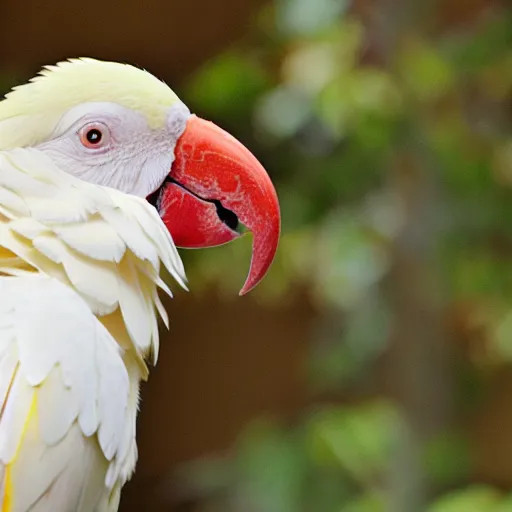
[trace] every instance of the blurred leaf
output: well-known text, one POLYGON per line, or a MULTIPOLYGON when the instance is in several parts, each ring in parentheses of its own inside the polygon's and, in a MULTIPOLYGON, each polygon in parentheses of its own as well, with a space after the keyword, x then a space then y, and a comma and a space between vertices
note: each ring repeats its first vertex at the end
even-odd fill
POLYGON ((498 504, 493 512, 512 512, 512 496, 509 494, 505 499, 498 504))
POLYGON ((375 69, 368 68, 348 72, 339 76, 328 85, 318 97, 317 108, 319 116, 340 136, 354 127, 363 127, 366 119, 370 119, 366 131, 362 137, 364 143, 365 137, 378 135, 381 140, 388 141, 388 132, 379 127, 377 133, 373 134, 370 129, 377 119, 389 117, 396 114, 400 106, 400 99, 398 91, 387 74, 375 69))
POLYGON ((375 403, 351 408, 326 409, 318 413, 309 421, 310 447, 313 457, 321 464, 338 464, 354 478, 365 484, 379 472, 386 469, 393 446, 396 441, 394 436, 397 426, 397 417, 393 408, 383 403, 375 403))
POLYGON ((459 247, 459 255, 456 263, 452 269, 452 281, 456 292, 459 296, 470 297, 475 297, 495 293, 508 295, 512 289, 512 265, 501 262, 493 256, 490 252, 478 251, 476 249, 463 251, 459 247))
POLYGON ((344 342, 351 352, 353 365, 365 360, 371 355, 374 356, 381 353, 386 345, 390 333, 391 321, 389 311, 387 305, 380 296, 371 295, 359 308, 349 316, 344 342))
POLYGON ((335 46, 331 42, 321 41, 319 43, 313 44, 304 44, 292 51, 283 62, 283 81, 291 87, 297 88, 309 95, 316 94, 332 80, 341 64, 338 53, 335 46), (304 69, 308 69, 309 73, 304 73, 304 69))
POLYGON ((491 347, 498 356, 500 360, 510 362, 512 361, 512 311, 508 310, 504 315, 499 315, 499 311, 493 311, 498 318, 499 319, 490 319, 495 320, 491 325, 490 331, 494 334, 490 336, 492 347, 491 347))
POLYGON ((297 448, 296 441, 293 436, 266 422, 260 421, 252 425, 239 441, 238 464, 240 478, 242 479, 245 499, 260 511, 267 512, 297 512, 300 508, 302 489, 302 480, 305 475, 305 459, 297 448))
POLYGON ((336 29, 326 33, 312 41, 308 40, 295 45, 285 57, 282 64, 282 76, 284 84, 301 90, 310 96, 321 93, 322 89, 334 80, 339 84, 339 79, 351 73, 357 63, 358 54, 363 43, 364 31, 362 24, 354 20, 344 20, 337 25, 336 29), (307 74, 303 71, 307 69, 307 74))
POLYGON ((303 495, 304 499, 304 512, 339 512, 342 505, 353 498, 354 494, 354 485, 343 476, 338 468, 319 466, 314 464, 310 464, 308 478, 305 483, 303 495))
POLYGON ((493 159, 493 167, 494 173, 500 182, 508 186, 512 186, 512 139, 508 139, 503 143, 499 144, 495 147, 493 159))
POLYGON ((400 58, 400 70, 406 84, 414 96, 423 101, 433 100, 446 93, 453 87, 455 79, 454 72, 448 60, 444 59, 440 53, 423 41, 413 39, 408 41, 400 58))
POLYGON ((191 78, 186 91, 187 102, 193 104, 196 110, 203 111, 203 115, 220 116, 226 116, 234 120, 246 118, 252 109, 254 101, 269 86, 269 80, 267 74, 262 66, 248 54, 231 51, 217 57, 206 64, 191 78))
POLYGON ((482 485, 475 485, 466 489, 453 492, 442 497, 429 508, 427 512, 492 512, 496 511, 500 501, 500 493, 491 487, 482 485))
POLYGON ((339 386, 357 378, 365 380, 368 367, 377 357, 381 355, 387 345, 391 325, 388 306, 378 294, 371 294, 354 310, 347 313, 343 318, 343 334, 338 331, 328 333, 331 339, 324 340, 326 332, 318 332, 315 337, 319 341, 325 341, 316 350, 311 360, 312 372, 315 386, 320 389, 339 386))
POLYGON ((276 5, 276 21, 278 29, 286 35, 297 36, 302 36, 311 35, 320 31, 336 22, 339 17, 343 14, 350 4, 349 0, 277 0, 276 5))
POLYGON ((348 308, 362 300, 368 289, 378 281, 386 270, 388 263, 386 250, 379 244, 379 238, 370 228, 349 212, 343 214, 333 215, 329 220, 325 222, 315 250, 319 264, 316 269, 315 282, 318 297, 344 308, 348 308))
POLYGON ((302 127, 311 115, 311 105, 309 97, 295 88, 280 86, 264 96, 259 101, 255 115, 256 122, 258 126, 274 136, 281 138, 291 137, 302 127))
POLYGON ((455 34, 446 39, 445 47, 450 56, 451 64, 461 71, 469 73, 477 71, 486 66, 505 53, 509 51, 512 43, 512 33, 510 29, 512 18, 512 13, 508 10, 504 10, 497 16, 491 16, 478 27, 476 27, 476 31, 469 31, 464 34, 455 34))
POLYGON ((469 474, 470 464, 467 441, 460 435, 453 432, 449 432, 439 436, 434 439, 428 444, 426 452, 426 468, 429 474, 437 482, 445 485, 453 482, 457 483, 469 474))
POLYGON ((353 500, 349 503, 341 507, 340 512, 387 512, 385 501, 381 495, 374 492, 364 494, 364 495, 353 500))
POLYGON ((483 69, 481 74, 479 77, 479 82, 481 86, 490 97, 495 101, 506 100, 512 91, 512 51, 509 51, 500 58, 498 58, 491 62, 483 69))

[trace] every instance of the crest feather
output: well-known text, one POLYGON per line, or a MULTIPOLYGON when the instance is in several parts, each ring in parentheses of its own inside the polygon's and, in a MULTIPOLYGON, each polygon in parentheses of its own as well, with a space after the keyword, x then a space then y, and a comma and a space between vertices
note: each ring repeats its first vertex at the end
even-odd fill
POLYGON ((32 145, 45 138, 39 131, 53 127, 65 111, 79 104, 89 102, 115 102, 133 110, 141 112, 145 116, 150 127, 155 128, 162 126, 169 108, 180 101, 176 94, 164 83, 148 72, 128 64, 96 60, 91 58, 75 58, 44 67, 39 73, 27 83, 14 87, 0 103, 0 150, 17 145, 32 145), (27 144, 14 144, 8 134, 22 129, 27 122, 28 117, 33 124, 30 128, 35 128, 32 138, 27 144))

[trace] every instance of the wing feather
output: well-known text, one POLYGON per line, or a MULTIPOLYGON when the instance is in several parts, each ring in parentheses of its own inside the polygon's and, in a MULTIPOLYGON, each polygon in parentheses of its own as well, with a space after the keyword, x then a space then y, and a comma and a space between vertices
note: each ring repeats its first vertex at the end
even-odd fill
POLYGON ((45 512, 60 510, 111 512, 117 509, 121 487, 133 471, 137 456, 135 439, 140 380, 147 378, 146 357, 151 354, 155 363, 158 355, 158 315, 168 322, 157 288, 171 295, 171 291, 159 276, 162 264, 180 285, 187 288, 183 265, 173 241, 154 208, 142 199, 83 182, 59 170, 47 156, 35 149, 0 150, 0 507, 8 505, 10 512, 45 512))
POLYGON ((8 390, 3 405, 3 409, 0 424, 0 460, 6 464, 10 464, 18 452, 32 406, 34 390, 23 377, 17 364, 13 373, 7 376, 9 383, 7 387, 8 390))
POLYGON ((100 218, 90 219, 87 223, 76 223, 64 225, 58 225, 53 228, 56 235, 68 246, 85 256, 98 260, 119 263, 126 250, 126 245, 122 239, 110 225, 106 223, 100 218))
POLYGON ((77 291, 95 315, 102 316, 115 312, 118 307, 125 322, 134 349, 143 357, 152 352, 155 357, 158 353, 155 315, 160 315, 167 325, 168 320, 155 292, 156 285, 172 297, 171 291, 159 276, 161 263, 181 286, 186 287, 183 265, 173 241, 154 208, 143 199, 127 195, 114 190, 85 183, 60 171, 46 155, 34 149, 18 149, 0 152, 0 190, 9 190, 10 198, 0 205, 9 214, 4 221, 0 220, 0 246, 12 252, 12 257, 0 260, 0 270, 11 275, 22 275, 31 269, 52 275, 77 291), (18 214, 23 204, 30 215, 18 214), (20 259, 26 263, 22 271, 17 263, 20 259))
POLYGON ((93 510, 91 499, 98 503, 110 496, 129 457, 130 442, 134 442, 134 417, 137 408, 128 408, 134 391, 123 357, 123 351, 81 298, 70 288, 50 277, 36 274, 18 278, 0 277, 0 297, 9 297, 9 306, 0 307, 0 385, 2 405, 0 416, 0 465, 3 484, 16 511, 39 510, 43 511, 60 510, 63 502, 74 505, 64 510, 93 510), (102 476, 91 489, 91 474, 99 471, 102 476), (73 508, 84 502, 84 508, 73 508))
POLYGON ((141 288, 139 278, 135 269, 133 263, 130 259, 123 259, 119 266, 119 278, 118 282, 119 290, 120 305, 124 322, 131 338, 137 346, 139 346, 143 352, 147 350, 151 341, 151 326, 149 318, 150 313, 147 309, 143 296, 140 292, 141 288), (144 314, 136 314, 142 310, 144 314))

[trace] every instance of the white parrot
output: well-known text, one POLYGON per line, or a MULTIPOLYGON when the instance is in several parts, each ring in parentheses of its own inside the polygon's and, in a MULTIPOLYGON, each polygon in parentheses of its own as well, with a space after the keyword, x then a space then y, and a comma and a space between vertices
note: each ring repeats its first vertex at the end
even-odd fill
POLYGON ((176 246, 196 248, 220 245, 240 236, 239 220, 254 234, 250 273, 240 294, 248 292, 263 278, 274 257, 280 233, 280 214, 277 196, 270 179, 255 157, 238 141, 213 124, 191 114, 169 87, 147 72, 128 65, 88 59, 76 59, 45 68, 40 75, 9 93, 0 104, 0 512, 74 512, 117 511, 122 487, 134 472, 137 457, 136 428, 140 381, 148 377, 147 363, 155 364, 158 356, 158 316, 168 321, 156 289, 171 293, 159 276, 161 264, 185 288, 185 274, 176 246))

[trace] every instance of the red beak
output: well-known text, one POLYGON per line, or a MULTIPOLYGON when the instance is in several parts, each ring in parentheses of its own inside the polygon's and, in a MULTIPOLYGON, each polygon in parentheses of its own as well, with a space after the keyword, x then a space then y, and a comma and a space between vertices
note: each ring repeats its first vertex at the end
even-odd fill
POLYGON ((252 153, 237 140, 214 124, 192 115, 189 119, 185 131, 178 141, 175 151, 176 156, 169 175, 160 189, 149 198, 156 206, 176 245, 185 248, 203 248, 221 245, 241 236, 240 222, 253 233, 253 250, 250 271, 240 295, 247 293, 261 281, 269 268, 276 252, 280 233, 280 213, 278 199, 273 185, 267 173, 252 153))

